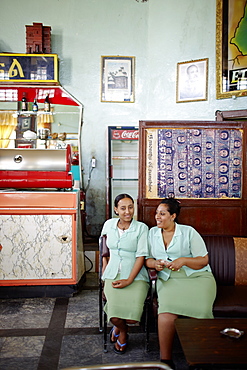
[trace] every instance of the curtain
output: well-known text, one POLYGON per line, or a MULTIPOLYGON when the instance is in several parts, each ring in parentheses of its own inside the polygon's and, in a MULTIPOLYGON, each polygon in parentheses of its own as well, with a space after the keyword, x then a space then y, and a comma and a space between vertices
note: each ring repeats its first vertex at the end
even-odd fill
MULTIPOLYGON (((42 113, 37 115, 37 131, 40 128, 49 128, 50 130, 51 125, 54 121, 53 116, 53 114, 46 113, 42 113)), ((51 111, 52 112, 53 112, 52 108, 51 111)))
MULTIPOLYGON (((0 111, 0 148, 7 148, 9 144, 10 140, 9 139, 11 135, 15 129, 17 125, 17 112, 15 111, 0 111)), ((46 127, 50 128, 50 124, 54 122, 53 115, 51 114, 42 113, 42 114, 37 115, 37 129, 46 127)))
POLYGON ((9 144, 10 140, 9 139, 12 133, 15 129, 17 125, 17 118, 16 111, 11 111, 3 112, 4 111, 0 112, 0 148, 7 148, 9 144))

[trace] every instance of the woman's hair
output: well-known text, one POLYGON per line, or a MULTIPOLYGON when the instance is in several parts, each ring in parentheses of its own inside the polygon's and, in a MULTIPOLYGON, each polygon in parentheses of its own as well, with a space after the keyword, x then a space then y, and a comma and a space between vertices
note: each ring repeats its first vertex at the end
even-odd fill
POLYGON ((119 201, 125 198, 129 198, 134 204, 134 202, 133 198, 129 195, 124 193, 125 194, 120 194, 117 196, 116 197, 114 201, 114 205, 117 209, 119 201))
POLYGON ((180 213, 181 205, 180 207, 180 202, 174 198, 164 198, 161 202, 160 204, 165 204, 167 205, 167 209, 168 211, 171 215, 175 213, 176 215, 175 221, 177 222, 177 219, 180 213))

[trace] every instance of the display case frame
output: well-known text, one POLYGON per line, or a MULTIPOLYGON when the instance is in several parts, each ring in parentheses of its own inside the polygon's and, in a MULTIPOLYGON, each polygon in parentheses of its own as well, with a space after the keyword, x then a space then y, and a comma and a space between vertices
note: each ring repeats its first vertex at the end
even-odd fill
MULTIPOLYGON (((132 196, 135 202, 137 201, 138 189, 138 159, 139 147, 138 149, 139 132, 138 127, 128 126, 108 126, 107 137, 107 147, 106 170, 107 175, 106 204, 106 219, 116 216, 114 213, 114 200, 117 195, 121 193, 126 193, 132 196)), ((135 217, 137 217, 137 206, 135 209, 135 217)))

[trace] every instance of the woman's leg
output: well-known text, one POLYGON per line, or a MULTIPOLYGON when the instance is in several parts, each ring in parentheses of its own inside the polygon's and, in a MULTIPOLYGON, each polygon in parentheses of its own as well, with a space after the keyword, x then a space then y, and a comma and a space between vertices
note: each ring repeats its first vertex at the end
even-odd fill
MULTIPOLYGON (((118 335, 119 333, 118 341, 122 344, 126 343, 127 342, 127 338, 128 326, 125 319, 118 318, 114 317, 112 317, 111 320, 112 323, 115 327, 115 334, 118 335)), ((118 345, 118 343, 115 343, 115 348, 120 351, 124 349, 124 346, 123 348, 118 345)))
POLYGON ((158 315, 158 332, 160 351, 160 359, 167 360, 171 360, 172 358, 172 350, 173 342, 175 331, 175 326, 174 322, 177 317, 177 315, 170 313, 162 313, 158 315))

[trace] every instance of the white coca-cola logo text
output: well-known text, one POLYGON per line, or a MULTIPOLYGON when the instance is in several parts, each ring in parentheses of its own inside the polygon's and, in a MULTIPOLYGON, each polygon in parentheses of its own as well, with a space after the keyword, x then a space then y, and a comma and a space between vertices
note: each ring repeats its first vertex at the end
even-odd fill
POLYGON ((139 131, 130 131, 124 130, 126 131, 123 131, 121 136, 122 136, 123 139, 138 139, 139 135, 139 131))
POLYGON ((113 132, 112 138, 116 140, 138 140, 139 138, 139 131, 137 130, 118 130, 113 132))

